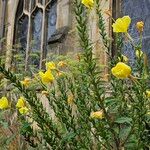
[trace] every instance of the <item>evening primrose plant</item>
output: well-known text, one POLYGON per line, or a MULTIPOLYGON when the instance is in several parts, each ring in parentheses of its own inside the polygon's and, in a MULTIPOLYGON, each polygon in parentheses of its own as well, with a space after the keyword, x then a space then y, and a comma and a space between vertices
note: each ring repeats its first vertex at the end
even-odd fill
MULTIPOLYGON (((114 58, 111 54, 109 37, 105 29, 105 24, 100 6, 99 0, 74 0, 74 11, 76 16, 77 26, 77 30, 79 37, 80 46, 83 51, 77 58, 76 62, 76 66, 72 67, 70 63, 62 60, 60 61, 47 61, 45 65, 46 70, 40 70, 31 77, 26 77, 21 81, 9 70, 5 69, 4 65, 0 64, 0 73, 16 87, 19 91, 18 100, 14 106, 18 113, 18 119, 23 126, 23 132, 19 132, 25 137, 28 137, 26 141, 31 146, 37 149, 42 145, 42 149, 63 150, 135 150, 133 149, 142 150, 149 149, 150 147, 149 141, 150 131, 150 103, 149 68, 146 62, 146 55, 142 50, 142 39, 137 46, 134 44, 134 40, 128 32, 131 21, 130 16, 125 16, 114 21, 112 28, 114 33, 120 34, 116 43, 119 53, 118 52, 114 58), (88 19, 91 9, 96 12, 98 20, 98 25, 100 36, 102 39, 105 47, 105 51, 108 55, 108 74, 109 78, 105 82, 104 78, 103 71, 99 66, 96 57, 93 53, 93 46, 89 36, 88 19), (132 66, 128 57, 123 54, 123 38, 125 36, 133 46, 133 50, 136 56, 135 66, 132 66), (34 79, 40 86, 40 88, 30 88, 34 79), (50 113, 47 109, 51 109, 50 113), (46 107, 44 104, 46 101, 46 107)), ((141 40, 144 27, 144 23, 139 22, 135 27, 138 31, 141 40)), ((0 102, 3 102, 2 109, 11 109, 13 106, 8 107, 8 101, 3 97, 0 102)))

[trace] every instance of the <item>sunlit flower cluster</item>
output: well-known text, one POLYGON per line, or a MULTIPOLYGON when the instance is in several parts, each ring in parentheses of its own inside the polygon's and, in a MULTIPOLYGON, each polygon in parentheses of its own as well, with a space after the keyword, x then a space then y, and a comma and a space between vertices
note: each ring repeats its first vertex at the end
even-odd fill
POLYGON ((21 114, 27 114, 29 110, 27 107, 26 101, 25 101, 24 97, 20 97, 18 100, 17 104, 16 105, 16 106, 21 114))
POLYGON ((41 71, 39 71, 39 77, 40 77, 43 84, 46 84, 53 83, 53 81, 54 81, 56 77, 55 78, 54 74, 58 77, 63 75, 63 72, 58 69, 57 67, 61 67, 62 68, 68 65, 67 64, 67 63, 63 61, 59 61, 57 65, 53 62, 48 62, 44 65, 46 65, 46 71, 45 72, 41 71))

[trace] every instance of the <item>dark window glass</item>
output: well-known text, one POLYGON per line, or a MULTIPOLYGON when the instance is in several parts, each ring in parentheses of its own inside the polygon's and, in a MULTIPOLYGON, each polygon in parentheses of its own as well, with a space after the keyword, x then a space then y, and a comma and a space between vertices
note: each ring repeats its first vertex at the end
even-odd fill
POLYGON ((31 67, 33 66, 37 68, 38 68, 40 63, 39 64, 40 60, 40 56, 41 42, 42 26, 42 18, 43 16, 41 11, 39 10, 38 10, 35 15, 33 19, 32 29, 32 33, 33 35, 31 44, 32 50, 32 52, 30 54, 30 63, 28 63, 32 66, 31 67))
POLYGON ((27 43, 27 39, 28 27, 28 18, 26 15, 24 18, 19 21, 18 28, 18 33, 17 38, 18 36, 18 41, 21 45, 22 48, 20 48, 24 51, 25 51, 27 43))
POLYGON ((29 4, 30 0, 24 0, 24 9, 28 11, 29 11, 29 4))
POLYGON ((32 0, 31 3, 31 9, 33 10, 34 9, 36 5, 36 1, 34 0, 32 0))
POLYGON ((48 30, 47 39, 49 39, 56 30, 56 26, 57 16, 57 3, 53 3, 50 7, 50 8, 48 12, 48 30))
POLYGON ((38 3, 44 4, 44 1, 42 0, 38 0, 38 3))
POLYGON ((41 44, 41 40, 42 26, 42 19, 43 15, 42 17, 42 12, 39 10, 35 15, 33 19, 32 29, 33 37, 32 42, 33 40, 32 50, 35 51, 39 51, 40 49, 41 44))

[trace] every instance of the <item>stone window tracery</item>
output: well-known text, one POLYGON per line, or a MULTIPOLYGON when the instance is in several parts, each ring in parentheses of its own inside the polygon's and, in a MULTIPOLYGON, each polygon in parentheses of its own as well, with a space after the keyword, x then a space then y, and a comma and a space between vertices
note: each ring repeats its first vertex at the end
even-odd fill
POLYGON ((33 65, 34 65, 38 68, 42 68, 42 65, 46 56, 46 53, 47 41, 56 30, 57 16, 57 0, 20 0, 19 2, 18 9, 16 13, 16 19, 15 32, 16 30, 15 37, 15 43, 20 43, 20 46, 18 51, 23 54, 24 54, 25 60, 25 70, 28 70, 28 66, 32 64, 33 65), (31 53, 35 53, 40 57, 36 58, 31 58, 31 53))

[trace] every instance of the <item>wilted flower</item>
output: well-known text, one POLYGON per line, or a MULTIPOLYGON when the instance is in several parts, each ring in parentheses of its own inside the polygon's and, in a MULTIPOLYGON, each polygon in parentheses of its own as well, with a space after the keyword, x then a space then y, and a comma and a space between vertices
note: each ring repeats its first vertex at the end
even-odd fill
POLYGON ((50 95, 49 94, 49 92, 47 91, 42 91, 42 94, 46 96, 50 95))
POLYGON ((121 18, 118 18, 115 22, 115 24, 114 22, 112 26, 113 28, 113 32, 123 32, 127 33, 127 31, 131 22, 131 18, 129 16, 125 16, 121 18))
POLYGON ((87 8, 92 9, 94 6, 94 1, 92 0, 82 0, 82 4, 84 4, 87 8))
POLYGON ((7 98, 6 97, 2 97, 0 100, 0 109, 5 109, 9 107, 9 103, 7 98))
POLYGON ((97 119, 103 119, 104 116, 103 111, 98 111, 94 112, 91 112, 90 117, 90 118, 97 119))
POLYGON ((26 77, 22 82, 21 80, 21 84, 25 86, 25 87, 29 86, 31 79, 28 77, 26 77))
POLYGON ((136 54, 135 52, 137 58, 141 58, 143 56, 143 52, 140 50, 136 50, 136 54))
POLYGON ((60 67, 64 67, 68 64, 67 63, 63 61, 59 61, 61 62, 58 62, 57 66, 60 67))
POLYGON ((57 71, 57 72, 56 76, 58 77, 62 77, 66 74, 65 73, 61 71, 57 71))
POLYGON ((41 71, 39 73, 41 79, 43 83, 52 83, 54 79, 54 77, 51 72, 52 71, 48 70, 44 73, 41 71))
POLYGON ((131 69, 130 66, 129 66, 122 62, 120 62, 116 64, 116 66, 111 69, 112 74, 116 77, 122 79, 129 77, 131 73, 131 69))
POLYGON ((17 104, 16 105, 17 108, 25 107, 26 103, 24 97, 20 97, 18 100, 17 104))
POLYGON ((140 21, 141 22, 137 22, 136 27, 139 32, 143 32, 144 26, 144 22, 140 21))
POLYGON ((27 114, 29 111, 30 110, 26 107, 21 107, 19 110, 20 114, 27 114))
POLYGON ((70 96, 69 94, 67 101, 69 105, 73 104, 74 100, 74 96, 71 94, 70 96))
POLYGON ((49 70, 55 70, 56 68, 56 66, 54 62, 48 62, 44 65, 46 65, 46 69, 49 70))

